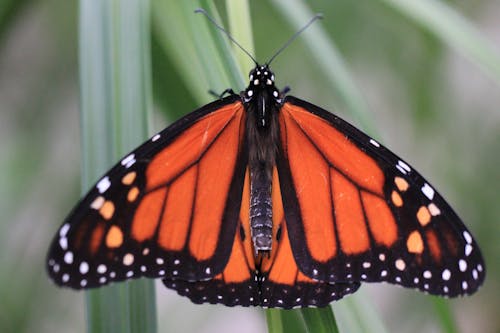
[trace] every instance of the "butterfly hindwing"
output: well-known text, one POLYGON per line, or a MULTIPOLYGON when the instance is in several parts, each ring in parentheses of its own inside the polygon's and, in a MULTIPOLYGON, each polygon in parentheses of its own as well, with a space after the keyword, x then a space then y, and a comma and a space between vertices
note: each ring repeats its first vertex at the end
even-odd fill
POLYGON ((224 269, 231 253, 239 209, 247 154, 241 153, 244 148, 244 109, 237 96, 232 96, 210 104, 181 119, 149 140, 124 158, 101 179, 74 209, 56 235, 48 255, 47 266, 49 274, 57 284, 78 288, 96 287, 107 283, 141 276, 171 278, 180 278, 187 281, 204 280, 214 277, 224 269))
POLYGON ((421 175, 407 164, 377 142, 334 115, 311 104, 293 97, 287 97, 280 113, 280 127, 282 147, 277 162, 292 250, 298 266, 307 276, 320 281, 341 282, 363 281, 370 282, 384 281, 418 289, 434 294, 452 296, 473 293, 484 280, 484 265, 477 245, 464 225, 452 209, 421 175))
POLYGON ((315 280, 303 273, 299 268, 291 247, 291 237, 288 231, 287 215, 283 205, 282 190, 283 186, 280 186, 280 179, 277 168, 274 168, 272 182, 273 222, 273 244, 272 249, 268 256, 263 256, 260 268, 262 274, 261 279, 261 305, 268 307, 276 307, 288 309, 294 307, 317 306, 325 306, 333 301, 341 299, 345 295, 355 292, 361 285, 357 282, 335 282, 315 280))

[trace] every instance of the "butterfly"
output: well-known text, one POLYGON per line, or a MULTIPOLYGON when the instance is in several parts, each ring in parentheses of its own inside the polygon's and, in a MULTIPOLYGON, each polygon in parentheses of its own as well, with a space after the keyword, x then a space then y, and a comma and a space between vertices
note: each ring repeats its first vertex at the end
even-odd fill
POLYGON ((165 286, 197 303, 288 308, 315 306, 321 307, 356 291, 363 282, 387 282, 437 295, 452 297, 474 293, 485 279, 485 266, 478 245, 453 209, 417 171, 378 142, 330 112, 277 89, 269 63, 257 64, 250 73, 248 87, 238 94, 228 90, 227 95, 185 116, 154 136, 124 157, 96 183, 71 212, 55 236, 47 256, 47 272, 57 285, 78 289, 97 288, 113 282, 144 277, 162 279, 165 286))

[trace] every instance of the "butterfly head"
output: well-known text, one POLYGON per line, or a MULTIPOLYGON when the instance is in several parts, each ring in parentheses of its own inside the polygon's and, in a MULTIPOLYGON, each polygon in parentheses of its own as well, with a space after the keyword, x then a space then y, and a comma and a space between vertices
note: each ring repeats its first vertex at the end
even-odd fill
POLYGON ((267 95, 272 97, 276 102, 281 103, 281 95, 275 85, 275 77, 273 72, 272 72, 267 64, 263 65, 256 65, 256 67, 250 71, 249 76, 249 84, 244 93, 244 98, 245 102, 249 102, 254 99, 259 95, 266 93, 267 95))

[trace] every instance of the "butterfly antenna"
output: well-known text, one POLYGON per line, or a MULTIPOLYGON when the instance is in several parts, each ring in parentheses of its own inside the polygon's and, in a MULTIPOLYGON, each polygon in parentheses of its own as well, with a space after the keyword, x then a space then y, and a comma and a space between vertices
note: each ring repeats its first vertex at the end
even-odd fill
POLYGON ((256 66, 258 63, 252 55, 244 48, 230 35, 228 31, 227 31, 212 18, 204 9, 199 8, 194 11, 196 13, 200 13, 206 16, 206 18, 214 24, 216 28, 217 28, 223 32, 229 39, 232 42, 237 46, 246 54, 252 59, 256 66))
POLYGON ((266 64, 268 65, 285 49, 305 30, 313 23, 317 20, 323 18, 323 16, 321 13, 317 13, 314 17, 310 19, 310 21, 306 24, 299 30, 281 47, 271 58, 266 64))

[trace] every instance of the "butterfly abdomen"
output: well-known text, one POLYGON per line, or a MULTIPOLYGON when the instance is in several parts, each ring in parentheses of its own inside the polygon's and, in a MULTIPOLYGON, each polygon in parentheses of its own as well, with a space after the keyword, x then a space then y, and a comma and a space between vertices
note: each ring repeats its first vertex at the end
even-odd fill
POLYGON ((250 170, 251 187, 250 200, 250 224, 253 244, 255 253, 263 252, 267 252, 271 250, 272 240, 272 230, 273 226, 272 215, 272 208, 271 189, 272 181, 267 175, 268 173, 264 166, 260 166, 250 170))

